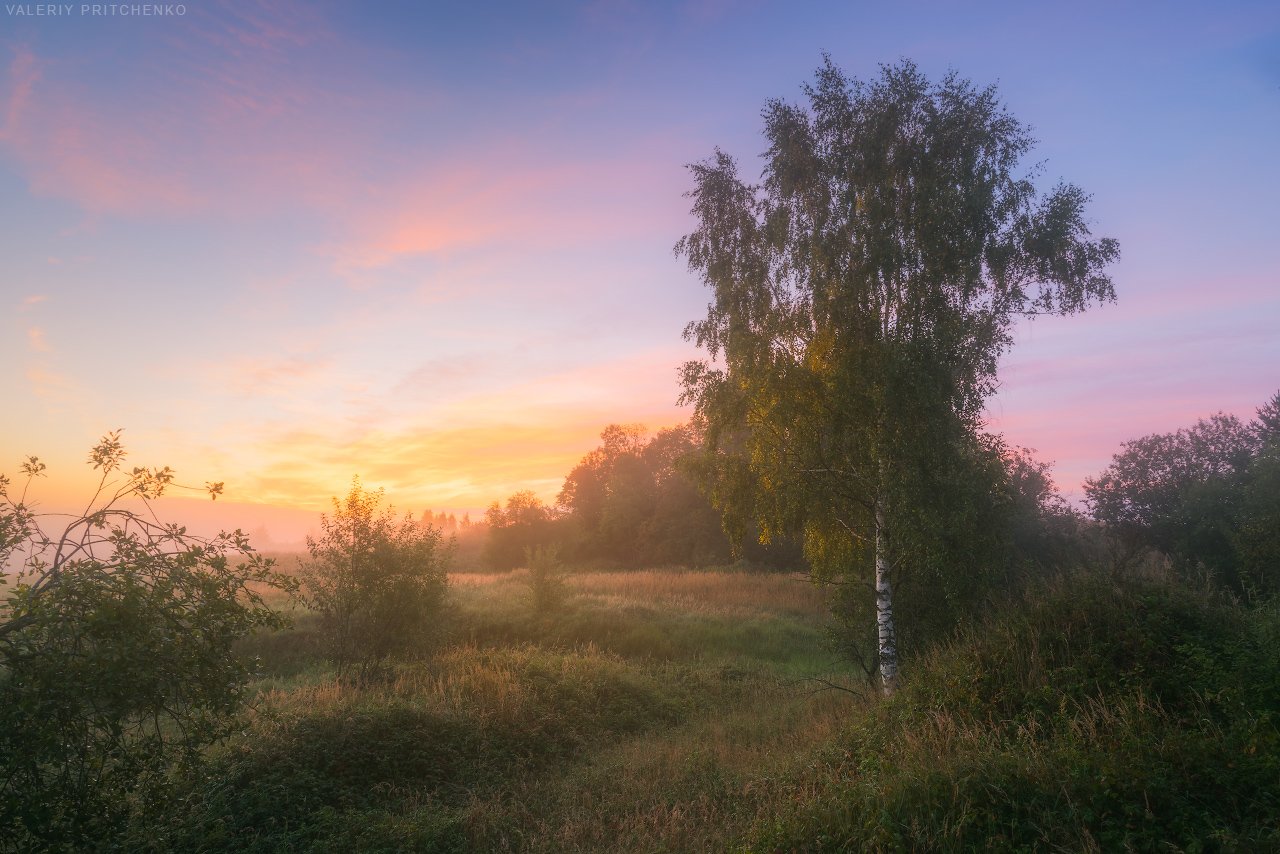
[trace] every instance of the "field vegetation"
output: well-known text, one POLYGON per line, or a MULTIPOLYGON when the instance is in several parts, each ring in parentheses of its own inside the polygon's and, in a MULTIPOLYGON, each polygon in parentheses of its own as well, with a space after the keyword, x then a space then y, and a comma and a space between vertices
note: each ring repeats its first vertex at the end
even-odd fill
POLYGON ((426 660, 400 663, 375 684, 343 677, 325 657, 321 622, 299 611, 292 628, 248 641, 244 652, 261 658, 263 670, 244 732, 213 751, 203 777, 188 780, 182 815, 140 825, 130 843, 158 850, 442 850, 703 850, 722 847, 774 812, 779 793, 801 783, 800 773, 816 749, 840 730, 857 698, 811 679, 832 673, 835 658, 823 649, 824 600, 820 592, 802 578, 728 570, 571 573, 566 582, 568 596, 554 619, 534 609, 528 570, 452 575, 446 646, 426 660))
MULTIPOLYGON (((358 573, 330 577, 374 613, 404 584, 431 591, 410 632, 374 649, 376 667, 352 667, 352 655, 335 654, 333 613, 314 609, 290 579, 316 571, 317 555, 249 555, 262 574, 237 576, 244 597, 277 615, 233 642, 239 681, 216 712, 217 732, 171 763, 155 759, 138 779, 120 759, 182 734, 182 681, 155 695, 154 742, 100 715, 77 724, 83 744, 50 731, 48 742, 113 775, 111 791, 58 776, 65 760, 24 754, 18 742, 44 725, 26 711, 44 696, 68 723, 78 697, 114 696, 118 671, 29 671, 62 681, 55 697, 27 679, 24 656, 47 634, 35 615, 4 630, 7 767, 41 775, 48 793, 5 802, 5 850, 242 851, 582 851, 1265 850, 1280 846, 1280 608, 1273 597, 1275 566, 1254 558, 1274 519, 1260 495, 1275 450, 1274 399, 1260 409, 1234 468, 1196 465, 1195 447, 1184 448, 1179 489, 1165 488, 1164 513, 1183 513, 1209 489, 1243 512, 1225 518, 1218 539, 1186 541, 1174 555, 1142 542, 1144 518, 1120 528, 1086 518, 1057 499, 1045 467, 1021 452, 1005 457, 1015 512, 1004 534, 1008 562, 975 603, 953 602, 948 626, 926 619, 939 605, 902 597, 903 620, 935 628, 909 644, 898 692, 884 698, 871 672, 855 667, 844 584, 819 584, 803 563, 788 571, 744 560, 727 566, 625 569, 606 559, 562 561, 556 548, 526 542, 525 567, 444 573, 454 549, 433 527, 414 532, 361 491, 354 520, 337 506, 333 523, 387 522, 368 553, 396 559, 331 561, 358 573), (1212 570, 1225 545, 1249 548, 1251 588, 1212 570), (83 815, 73 806, 85 784, 103 809, 83 815)), ((151 672, 121 638, 96 649, 138 673, 151 672)), ((1117 465, 1138 466, 1143 449, 1169 446, 1151 436, 1117 454, 1117 465)), ((22 607, 32 589, 19 585, 9 607, 22 607)), ((74 665, 83 650, 50 646, 74 665)), ((131 726, 139 714, 122 707, 120 720, 131 726)))
POLYGON ((399 663, 374 682, 344 678, 325 657, 320 621, 300 610, 291 629, 259 635, 244 645, 263 665, 243 731, 212 751, 202 773, 184 780, 180 810, 136 823, 126 847, 163 851, 608 851, 967 850, 988 845, 1015 850, 1256 850, 1280 842, 1280 741, 1274 713, 1280 706, 1280 613, 1190 588, 1157 569, 1143 577, 1078 572, 1035 585, 932 648, 908 671, 901 692, 887 700, 848 673, 824 641, 829 618, 825 593, 800 576, 725 569, 570 572, 567 598, 554 619, 534 610, 528 569, 452 575, 445 644, 429 658, 399 663))

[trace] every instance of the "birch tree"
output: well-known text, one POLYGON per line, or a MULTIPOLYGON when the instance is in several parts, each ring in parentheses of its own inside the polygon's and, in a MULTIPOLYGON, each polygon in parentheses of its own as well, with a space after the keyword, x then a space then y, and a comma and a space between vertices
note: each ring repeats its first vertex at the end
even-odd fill
POLYGON ((744 181, 733 158, 718 149, 710 159, 693 165, 692 213, 698 226, 675 246, 713 294, 705 317, 684 330, 708 355, 683 367, 683 402, 692 403, 706 439, 703 469, 713 501, 724 511, 731 532, 753 526, 764 541, 785 533, 800 535, 812 570, 823 579, 872 584, 875 602, 878 669, 884 692, 891 693, 899 679, 893 584, 932 548, 941 513, 962 514, 974 470, 982 466, 981 409, 996 386, 998 360, 1011 344, 1011 326, 1019 315, 1075 313, 1115 295, 1105 267, 1119 256, 1116 240, 1092 238, 1085 219, 1086 193, 1064 182, 1042 194, 1018 164, 1034 145, 1028 129, 1002 107, 994 87, 978 88, 952 73, 932 83, 909 61, 886 67, 870 82, 849 78, 828 59, 805 90, 807 105, 770 100, 763 111, 767 150, 759 183, 744 181))

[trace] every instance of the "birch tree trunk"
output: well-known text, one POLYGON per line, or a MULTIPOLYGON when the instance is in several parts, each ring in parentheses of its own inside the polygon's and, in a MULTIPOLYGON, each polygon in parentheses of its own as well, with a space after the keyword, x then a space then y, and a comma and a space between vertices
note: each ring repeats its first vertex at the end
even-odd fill
POLYGON ((889 566, 887 554, 887 539, 885 533, 885 515, 882 505, 877 503, 875 511, 875 582, 879 666, 884 696, 891 696, 897 688, 898 678, 898 664, 893 616, 892 593, 889 577, 889 566))

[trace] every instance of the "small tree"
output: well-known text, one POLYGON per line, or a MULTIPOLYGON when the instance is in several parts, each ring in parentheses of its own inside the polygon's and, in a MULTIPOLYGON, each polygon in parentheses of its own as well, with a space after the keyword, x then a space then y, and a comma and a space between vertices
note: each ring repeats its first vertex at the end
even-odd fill
MULTIPOLYGON (((8 479, 0 475, 0 564, 12 585, 0 603, 0 835, 18 850, 78 849, 107 844, 137 810, 162 800, 171 769, 196 763, 203 748, 231 731, 254 667, 235 652, 235 643, 258 628, 280 625, 280 617, 262 603, 263 587, 287 588, 291 582, 273 571, 271 562, 254 553, 241 531, 204 539, 158 521, 149 502, 174 484, 170 468, 121 468, 125 453, 117 432, 109 434, 90 453, 90 462, 101 475, 97 492, 81 515, 38 514, 26 498, 32 481, 44 475, 45 466, 32 456, 21 466, 26 482, 16 496, 8 479)), ((207 484, 215 498, 223 485, 207 484)))
POLYGON ((533 610, 536 615, 548 615, 560 610, 565 606, 569 596, 569 590, 565 580, 564 567, 560 560, 558 547, 554 545, 547 546, 526 547, 524 551, 529 573, 529 583, 533 610))
POLYGON ((409 515, 397 520, 391 507, 380 509, 383 491, 369 492, 355 479, 345 500, 333 499, 333 516, 322 515, 320 539, 306 538, 311 560, 304 562, 300 574, 305 603, 319 614, 331 657, 343 672, 354 665, 364 679, 390 656, 418 654, 432 637, 447 588, 447 572, 453 544, 446 544, 438 527, 415 522, 409 515))

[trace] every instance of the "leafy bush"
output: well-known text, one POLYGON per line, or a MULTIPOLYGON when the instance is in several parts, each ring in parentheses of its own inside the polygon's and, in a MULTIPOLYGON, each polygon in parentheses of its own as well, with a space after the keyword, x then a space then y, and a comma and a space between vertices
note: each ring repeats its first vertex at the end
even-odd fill
POLYGON ((396 521, 392 508, 378 509, 384 493, 364 491, 357 479, 343 502, 333 498, 334 514, 321 517, 323 533, 319 539, 306 538, 311 560, 304 561, 300 573, 305 603, 319 614, 330 656, 343 672, 354 665, 362 678, 370 675, 392 655, 411 655, 422 650, 435 632, 448 583, 447 569, 451 553, 437 527, 416 523, 408 516, 396 521))
MULTIPOLYGON (((26 500, 27 488, 45 469, 34 456, 22 466, 28 482, 16 499, 0 475, 0 564, 17 568, 16 582, 0 605, 0 832, 17 850, 75 848, 105 843, 127 823, 131 814, 164 803, 168 773, 176 766, 194 766, 206 746, 230 732, 253 667, 234 652, 236 642, 258 628, 279 625, 280 619, 259 598, 263 586, 288 586, 238 532, 202 540, 176 525, 159 525, 148 503, 173 483, 171 469, 136 468, 114 481, 126 454, 115 432, 95 446, 89 460, 101 475, 96 495, 85 513, 71 517, 59 533, 47 530, 56 517, 35 513, 26 500), (140 499, 146 512, 136 512, 121 505, 128 499, 140 499)), ((208 490, 216 496, 222 484, 211 484, 208 490)))

